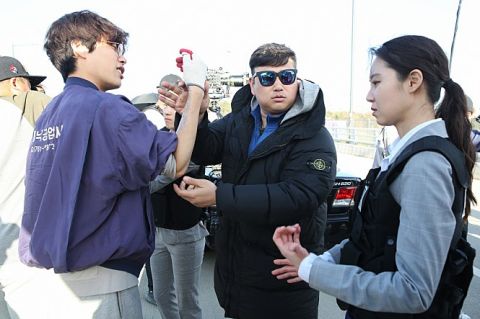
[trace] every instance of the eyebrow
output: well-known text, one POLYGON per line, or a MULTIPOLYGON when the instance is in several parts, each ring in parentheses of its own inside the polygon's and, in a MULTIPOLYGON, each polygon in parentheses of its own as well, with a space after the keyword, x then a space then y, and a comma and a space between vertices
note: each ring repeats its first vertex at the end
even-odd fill
POLYGON ((373 77, 380 75, 379 73, 373 73, 372 75, 371 73, 369 78, 371 81, 373 77))

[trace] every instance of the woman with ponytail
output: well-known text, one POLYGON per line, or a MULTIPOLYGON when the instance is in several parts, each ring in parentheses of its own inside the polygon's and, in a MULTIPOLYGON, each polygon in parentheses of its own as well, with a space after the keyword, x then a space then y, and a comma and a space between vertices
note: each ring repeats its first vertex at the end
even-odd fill
MULTIPOLYGON (((435 41, 421 36, 403 36, 388 41, 378 48, 370 49, 374 58, 370 73, 371 88, 366 96, 378 124, 385 126, 392 125, 398 130, 399 138, 392 144, 390 154, 383 159, 379 168, 371 170, 357 194, 355 214, 351 236, 321 256, 310 254, 300 245, 300 227, 296 225, 277 228, 273 240, 292 266, 293 271, 287 279, 284 271, 273 271, 274 275, 292 282, 302 279, 312 287, 336 297, 341 308, 347 311, 346 318, 458 318, 470 281, 474 252, 461 235, 470 211, 470 204, 475 201, 471 188, 472 176, 476 153, 470 139, 471 125, 467 117, 465 94, 460 85, 450 78, 447 56, 435 41)), ((276 264, 286 264, 284 259, 276 264)))

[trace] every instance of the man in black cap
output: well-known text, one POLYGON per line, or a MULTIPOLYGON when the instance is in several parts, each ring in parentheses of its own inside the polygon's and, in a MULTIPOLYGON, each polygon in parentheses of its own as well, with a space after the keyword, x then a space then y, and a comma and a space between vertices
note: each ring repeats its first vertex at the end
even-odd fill
MULTIPOLYGON (((32 89, 35 90, 38 85, 44 80, 46 79, 46 76, 33 76, 28 73, 25 69, 23 65, 16 59, 12 57, 4 56, 0 56, 0 81, 2 88, 8 83, 12 92, 23 92, 28 91, 32 89)), ((4 96, 3 92, 1 95, 4 96)))
POLYGON ((25 266, 20 261, 18 255, 18 237, 24 205, 24 182, 27 156, 35 122, 51 99, 44 94, 30 89, 41 83, 46 77, 42 76, 30 76, 19 61, 11 57, 0 56, 0 131, 2 135, 2 141, 0 149, 0 283, 5 296, 9 310, 0 309, 2 314, 20 310, 30 306, 25 303, 25 291, 29 294, 42 293, 46 287, 37 284, 41 279, 43 275, 39 270, 25 266))

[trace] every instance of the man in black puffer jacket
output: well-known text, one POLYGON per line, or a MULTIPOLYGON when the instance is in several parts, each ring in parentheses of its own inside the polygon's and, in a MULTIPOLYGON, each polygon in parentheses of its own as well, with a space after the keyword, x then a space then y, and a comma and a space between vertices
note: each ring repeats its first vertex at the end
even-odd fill
MULTIPOLYGON (((318 213, 326 214, 326 199, 334 183, 336 168, 336 154, 333 140, 324 126, 325 110, 322 92, 318 85, 297 78, 295 53, 286 46, 272 43, 260 46, 251 56, 250 65, 253 76, 250 80, 250 84, 238 91, 232 102, 233 112, 225 117, 209 124, 206 115, 200 123, 192 160, 201 165, 222 163, 222 181, 216 185, 208 181, 185 177, 180 188, 175 187, 178 194, 195 205, 203 207, 215 204, 222 215, 221 225, 216 234, 216 245, 215 290, 220 304, 225 310, 225 317, 254 319, 259 318, 317 318, 319 295, 303 282, 289 284, 271 275, 275 267, 273 260, 283 258, 271 239, 276 226, 300 223, 302 230, 302 245, 314 251, 321 251, 321 240, 323 236, 315 217, 318 213)), ((280 267, 286 276, 296 276, 288 273, 288 267, 280 267)))

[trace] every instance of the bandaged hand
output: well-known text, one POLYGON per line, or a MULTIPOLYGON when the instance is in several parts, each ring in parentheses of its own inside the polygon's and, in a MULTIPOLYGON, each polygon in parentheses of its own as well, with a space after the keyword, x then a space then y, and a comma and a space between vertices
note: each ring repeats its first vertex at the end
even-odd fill
POLYGON ((206 78, 207 72, 207 66, 198 55, 187 49, 180 49, 181 57, 176 58, 177 65, 183 73, 183 79, 187 86, 197 86, 203 90, 205 85, 206 78))

